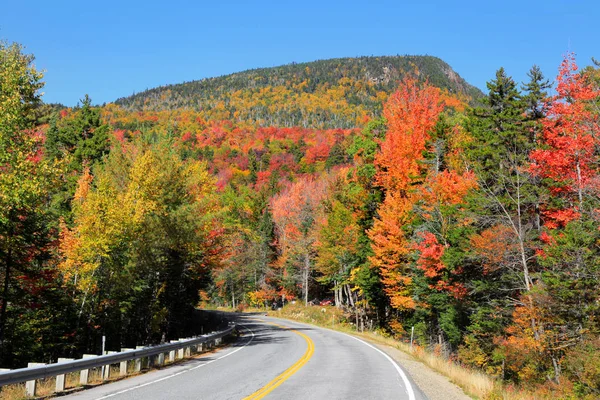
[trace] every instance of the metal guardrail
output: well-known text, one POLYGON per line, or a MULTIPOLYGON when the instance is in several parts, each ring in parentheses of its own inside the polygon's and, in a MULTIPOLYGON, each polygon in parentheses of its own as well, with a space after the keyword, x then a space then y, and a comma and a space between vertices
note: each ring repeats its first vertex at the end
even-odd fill
POLYGON ((122 362, 154 356, 222 338, 232 333, 235 327, 231 326, 226 329, 212 334, 204 335, 195 338, 154 346, 94 357, 34 367, 17 369, 4 372, 0 372, 0 386, 11 384, 48 378, 64 374, 95 368, 97 368, 122 362))

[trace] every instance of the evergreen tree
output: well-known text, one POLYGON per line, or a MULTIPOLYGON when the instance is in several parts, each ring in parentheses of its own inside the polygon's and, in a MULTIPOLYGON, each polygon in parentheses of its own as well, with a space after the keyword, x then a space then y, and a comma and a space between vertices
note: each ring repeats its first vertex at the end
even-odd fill
MULTIPOLYGON (((478 177, 480 189, 479 194, 471 198, 470 206, 480 232, 471 239, 476 244, 472 259, 480 268, 480 277, 473 279, 471 284, 472 298, 476 304, 471 317, 470 342, 471 350, 480 346, 477 341, 484 343, 492 336, 501 335, 504 328, 503 323, 509 319, 517 298, 523 293, 531 309, 531 299, 529 295, 534 283, 535 263, 533 258, 537 234, 534 230, 539 201, 535 181, 527 171, 530 163, 529 154, 535 146, 535 136, 531 135, 527 117, 528 104, 520 93, 514 80, 501 68, 487 85, 489 92, 483 107, 476 108, 470 113, 466 127, 474 139, 467 151, 469 162, 478 177), (495 245, 504 246, 500 263, 496 258, 494 267, 486 267, 486 262, 493 258, 490 254, 495 245), (484 320, 499 322, 492 325, 484 320)), ((533 318, 528 322, 534 331, 540 330, 537 321, 533 318)), ((491 360, 493 354, 487 353, 487 359, 491 360)), ((535 82, 540 79, 540 75, 536 73, 535 82)), ((537 99, 533 93, 529 101, 537 99)), ((535 84, 530 87, 535 91, 535 84)))
POLYGON ((49 158, 55 160, 67 160, 69 164, 67 181, 65 185, 57 188, 53 193, 52 198, 53 208, 56 213, 67 220, 71 219, 71 214, 70 202, 75 192, 78 178, 85 166, 91 167, 98 163, 104 155, 108 154, 109 148, 108 125, 104 124, 101 119, 100 109, 92 106, 90 97, 87 94, 72 114, 60 119, 57 115, 52 116, 46 136, 46 153, 49 158))

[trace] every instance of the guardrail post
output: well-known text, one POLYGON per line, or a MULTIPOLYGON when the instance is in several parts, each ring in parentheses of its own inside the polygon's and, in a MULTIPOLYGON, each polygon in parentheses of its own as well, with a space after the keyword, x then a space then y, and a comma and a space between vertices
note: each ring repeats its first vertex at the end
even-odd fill
MULTIPOLYGON (((55 387, 55 392, 61 392, 65 390, 66 376, 65 374, 61 374, 56 376, 55 387)), ((72 358, 58 358, 57 364, 58 363, 60 363, 75 360, 72 358)))
POLYGON ((35 396, 37 381, 49 377, 56 377, 55 386, 57 392, 64 391, 66 384, 66 377, 68 373, 79 372, 80 376, 80 385, 85 386, 89 384, 90 376, 90 370, 102 369, 101 379, 110 379, 110 367, 120 362, 120 376, 127 375, 128 361, 133 361, 135 365, 135 371, 140 372, 146 359, 155 364, 163 365, 168 352, 169 361, 174 362, 177 357, 182 358, 191 355, 193 351, 212 347, 223 342, 222 336, 230 333, 231 328, 225 331, 217 332, 209 336, 205 335, 188 339, 181 339, 177 341, 171 341, 171 344, 152 347, 137 346, 143 351, 133 351, 129 349, 122 349, 123 354, 116 354, 112 351, 99 358, 96 354, 84 354, 81 358, 86 359, 97 358, 86 362, 70 361, 73 359, 60 358, 58 362, 65 365, 34 363, 29 363, 28 368, 47 365, 43 368, 38 368, 33 371, 28 371, 24 375, 22 370, 0 370, 5 372, 0 375, 0 381, 2 385, 23 382, 28 379, 25 386, 28 396, 35 396))
MULTIPOLYGON (((108 380, 110 377, 110 370, 111 364, 110 364, 103 366, 103 374, 102 379, 104 380, 108 380)), ((106 354, 114 354, 118 352, 112 351, 106 351, 106 354)))
MULTIPOLYGON (((88 384, 89 376, 89 369, 85 369, 80 371, 80 384, 82 385, 86 385, 88 384)), ((92 358, 97 357, 97 355, 89 354, 85 354, 81 357, 84 358, 92 358)))
POLYGON ((177 358, 180 359, 184 358, 184 349, 183 347, 177 350, 177 358))
MULTIPOLYGON (((126 360, 120 362, 120 367, 119 376, 121 376, 122 377, 127 375, 127 371, 128 361, 126 360)), ((122 348, 121 350, 122 352, 127 351, 134 350, 130 348, 122 348)))
MULTIPOLYGON (((36 388, 36 380, 31 380, 33 381, 27 381, 26 384, 26 396, 30 397, 34 397, 35 396, 36 388)), ((46 365, 43 363, 39 363, 31 362, 33 363, 28 363, 28 368, 46 365)))
MULTIPOLYGON (((137 358, 136 357, 135 362, 134 372, 140 372, 142 368, 142 358, 137 358)), ((144 346, 136 346, 136 349, 140 349, 144 348, 144 346)))

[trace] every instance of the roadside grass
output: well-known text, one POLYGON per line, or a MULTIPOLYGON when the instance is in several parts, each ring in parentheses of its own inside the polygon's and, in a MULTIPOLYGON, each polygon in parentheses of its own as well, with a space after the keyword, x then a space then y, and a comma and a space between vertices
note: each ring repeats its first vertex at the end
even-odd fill
POLYGON ((355 335, 369 341, 393 347, 411 356, 447 378, 462 389, 469 396, 476 399, 489 400, 546 400, 562 398, 575 398, 567 388, 549 387, 532 389, 510 385, 506 385, 480 371, 463 366, 449 359, 416 345, 411 348, 410 344, 399 341, 379 331, 369 331, 359 332, 345 318, 343 311, 335 307, 327 306, 306 306, 299 304, 289 304, 281 309, 273 311, 262 309, 246 309, 245 312, 267 312, 269 316, 287 319, 311 324, 355 335))

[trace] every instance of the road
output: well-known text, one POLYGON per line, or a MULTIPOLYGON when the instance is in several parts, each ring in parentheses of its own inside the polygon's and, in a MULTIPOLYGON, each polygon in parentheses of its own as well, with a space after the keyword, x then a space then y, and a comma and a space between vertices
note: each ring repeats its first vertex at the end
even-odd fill
POLYGON ((309 325, 263 316, 239 316, 236 322, 242 335, 235 343, 212 353, 172 366, 127 379, 89 389, 64 397, 70 399, 112 399, 116 400, 137 399, 291 399, 395 399, 422 400, 426 398, 400 367, 387 355, 373 346, 349 335, 309 325))

